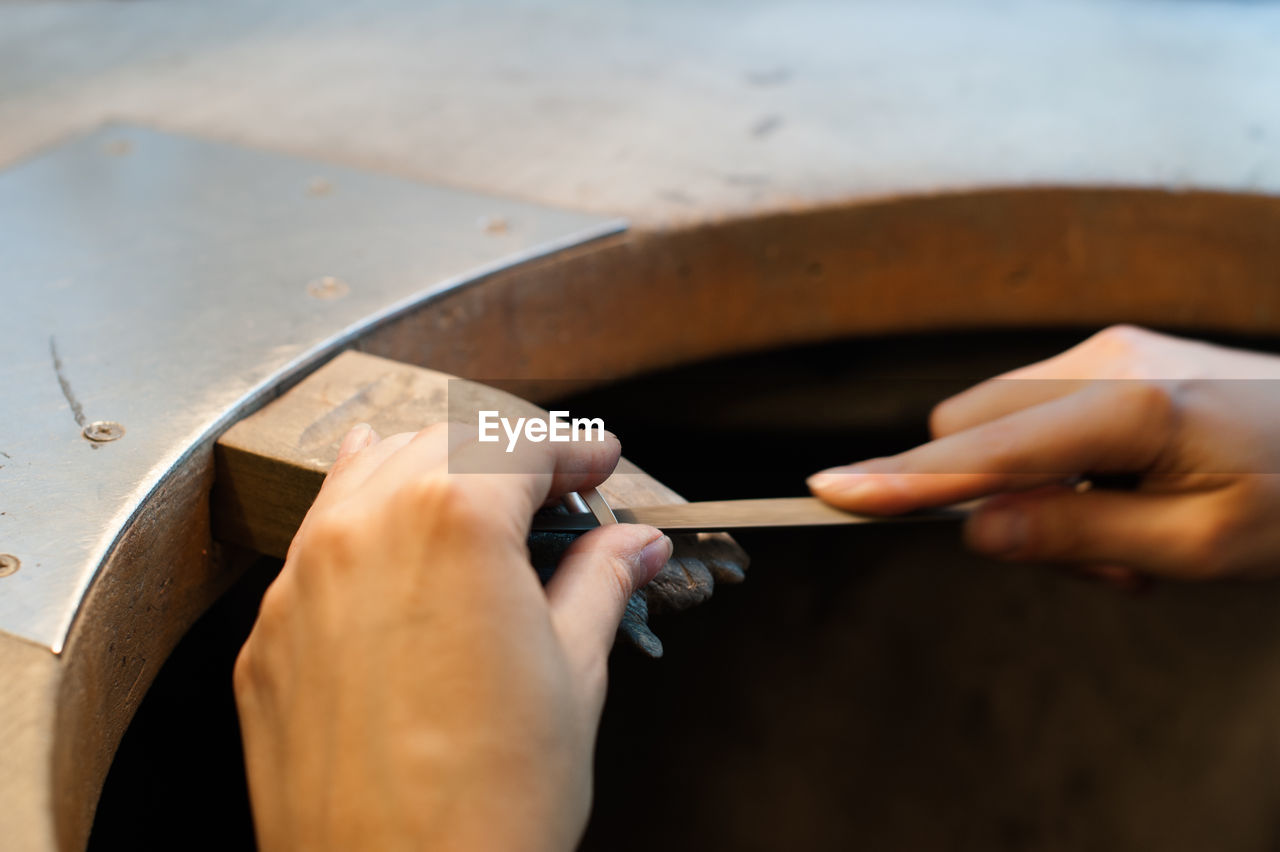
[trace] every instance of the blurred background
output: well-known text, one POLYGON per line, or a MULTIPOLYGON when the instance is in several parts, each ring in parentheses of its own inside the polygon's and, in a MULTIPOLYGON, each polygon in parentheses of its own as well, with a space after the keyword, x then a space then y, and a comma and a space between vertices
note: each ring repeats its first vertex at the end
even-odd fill
POLYGON ((659 224, 867 196, 997 185, 1084 183, 1263 190, 1276 187, 1280 106, 1274 92, 1280 7, 1265 0, 835 0, 831 2, 516 0, 333 2, 326 0, 191 2, 136 0, 9 2, 0 5, 0 164, 107 121, 130 122, 659 224))

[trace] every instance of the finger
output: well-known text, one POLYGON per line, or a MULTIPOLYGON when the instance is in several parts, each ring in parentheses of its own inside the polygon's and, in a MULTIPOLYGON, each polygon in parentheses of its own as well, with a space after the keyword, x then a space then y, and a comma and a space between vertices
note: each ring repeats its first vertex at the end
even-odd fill
POLYGON ((594 700, 602 702, 604 691, 604 665, 629 598, 653 578, 669 559, 672 552, 672 540, 654 528, 642 525, 618 524, 595 529, 580 538, 569 548, 546 588, 553 624, 575 671, 587 680, 586 687, 594 700))
POLYGON ((364 484, 375 470, 400 449, 408 443, 415 433, 401 433, 380 439, 377 433, 370 429, 371 440, 361 446, 356 444, 355 451, 344 454, 340 448, 339 456, 329 471, 312 506, 322 508, 344 499, 364 484))
POLYGON ((550 498, 599 485, 612 473, 620 457, 620 443, 612 433, 604 433, 601 440, 587 440, 567 442, 540 442, 520 441, 510 453, 502 446, 471 441, 453 451, 450 456, 449 467, 452 473, 480 474, 479 482, 502 482, 505 488, 510 489, 504 478, 514 475, 524 478, 526 500, 531 512, 540 507, 550 498))
MULTIPOLYGON (((306 529, 312 518, 351 495, 368 479, 372 472, 411 438, 413 433, 401 433, 381 440, 376 432, 366 424, 359 424, 350 431, 340 446, 338 456, 325 478, 318 493, 301 524, 298 533, 306 529)), ((287 559, 292 557, 300 535, 295 534, 286 554, 287 559)))
POLYGON ((1194 578, 1212 575, 1219 558, 1207 551, 1201 531, 1205 528, 1205 519, 1213 515, 1212 494, 1169 494, 1096 490, 1080 493, 1068 488, 1054 488, 1019 494, 1002 495, 987 502, 968 519, 965 529, 966 542, 976 551, 1005 560, 1085 564, 1113 580, 1127 579, 1124 568, 1172 578, 1194 578))
POLYGON ((606 432, 602 441, 520 443, 514 453, 506 453, 500 445, 479 443, 477 429, 460 424, 436 424, 414 435, 371 473, 363 487, 369 501, 390 499, 403 489, 429 485, 422 496, 430 502, 446 497, 458 505, 467 504, 482 515, 487 529, 499 540, 523 547, 534 514, 551 495, 593 486, 607 478, 619 459, 620 447, 616 437, 606 432), (449 485, 445 491, 430 485, 434 480, 449 485))
POLYGON ((370 489, 394 489, 408 480, 433 473, 444 473, 458 477, 459 486, 483 497, 495 514, 519 520, 525 534, 532 515, 551 497, 597 485, 609 477, 620 456, 620 444, 615 436, 605 432, 603 440, 562 442, 520 442, 510 454, 500 445, 479 443, 474 430, 457 423, 432 427, 418 434, 393 456, 370 480, 370 489))
POLYGON ((378 440, 377 434, 368 423, 358 423, 348 431, 340 443, 338 451, 333 468, 340 468, 352 457, 357 453, 378 440))
POLYGON ((1003 417, 1012 413, 1064 397, 1079 390, 1086 383, 1079 380, 1048 378, 1032 378, 1014 373, 987 380, 938 404, 931 413, 929 423, 931 435, 935 438, 945 437, 1003 417))
POLYGON ((1086 472, 1140 472, 1153 468, 1170 439, 1174 421, 1173 402, 1167 390, 1156 383, 1091 383, 1080 391, 928 443, 899 455, 821 472, 808 480, 814 495, 845 510, 875 514, 894 514, 928 506, 949 504, 1004 491, 1020 490, 1052 483, 1086 472))
POLYGON ((363 451, 379 442, 379 437, 368 423, 358 423, 349 430, 340 442, 336 459, 329 469, 309 510, 308 515, 318 506, 322 507, 337 501, 344 492, 349 490, 355 481, 362 478, 353 474, 352 468, 356 467, 363 451))
POLYGON ((939 404, 930 415, 930 426, 933 437, 943 437, 1007 415, 1016 411, 1073 393, 1089 381, 1129 377, 1138 351, 1160 336, 1146 330, 1122 326, 1114 326, 1097 333, 1073 347, 1053 357, 1010 371, 980 384, 939 404))

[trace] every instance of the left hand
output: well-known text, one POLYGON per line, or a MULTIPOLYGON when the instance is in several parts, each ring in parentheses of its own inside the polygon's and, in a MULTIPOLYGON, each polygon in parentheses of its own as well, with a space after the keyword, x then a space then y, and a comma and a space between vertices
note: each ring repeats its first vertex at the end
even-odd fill
POLYGON ((617 525, 593 531, 575 542, 544 591, 529 564, 526 543, 531 515, 551 497, 598 484, 610 474, 619 457, 618 442, 526 445, 522 473, 451 474, 477 447, 473 440, 450 447, 446 426, 380 440, 366 426, 352 430, 294 541, 280 575, 265 594, 257 622, 236 663, 235 680, 256 829, 261 850, 344 850, 357 849, 570 850, 585 827, 590 804, 592 751, 605 692, 607 656, 627 599, 656 573, 670 555, 672 542, 651 526, 617 525))

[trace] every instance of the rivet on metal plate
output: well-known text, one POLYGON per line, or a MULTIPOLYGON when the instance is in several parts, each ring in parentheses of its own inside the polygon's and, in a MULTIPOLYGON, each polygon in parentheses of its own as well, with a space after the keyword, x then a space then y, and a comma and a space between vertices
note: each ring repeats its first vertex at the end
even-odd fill
POLYGON ((0 578, 9 576, 17 572, 20 566, 20 561, 17 557, 10 554, 0 554, 0 578))
POLYGON ((324 177, 317 176, 309 179, 306 185, 306 195, 313 197, 323 197, 331 194, 334 188, 332 182, 324 177))
POLYGON ((311 297, 321 300, 332 300, 340 298, 350 293, 350 287, 344 280, 331 276, 322 276, 309 281, 307 285, 307 292, 311 297))
POLYGON ((96 443, 102 443, 114 441, 124 436, 125 430, 121 423, 113 421, 93 421, 84 427, 82 433, 85 438, 96 443))
POLYGON ((478 228, 483 232, 492 235, 496 235, 505 234, 509 229, 509 223, 506 218, 499 216, 482 216, 477 221, 478 228))

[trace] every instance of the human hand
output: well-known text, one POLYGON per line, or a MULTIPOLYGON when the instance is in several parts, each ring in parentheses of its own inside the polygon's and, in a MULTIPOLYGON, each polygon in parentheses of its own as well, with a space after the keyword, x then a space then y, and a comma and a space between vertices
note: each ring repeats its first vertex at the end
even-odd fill
POLYGON ((544 591, 530 566, 526 546, 530 517, 550 497, 596 485, 607 477, 619 458, 618 443, 523 444, 522 473, 453 474, 478 447, 474 440, 453 441, 444 425, 379 441, 366 425, 351 431, 290 549, 281 574, 264 595, 257 622, 236 663, 235 686, 259 846, 262 850, 441 849, 492 850, 569 850, 576 844, 589 814, 593 744, 605 693, 607 656, 628 597, 654 575, 670 556, 671 542, 651 526, 615 525, 592 531, 574 543, 544 591))
POLYGON ((808 480, 813 494, 845 510, 873 514, 891 514, 989 496, 967 521, 964 535, 972 548, 1000 558, 1068 563, 1123 584, 1140 572, 1185 579, 1280 573, 1280 381, 1280 358, 1175 338, 1126 325, 1106 329, 1061 355, 980 384, 938 405, 930 418, 933 441, 901 454, 819 472, 808 480), (1138 474, 1136 491, 1072 487, 1079 477, 1121 473, 1138 474))

